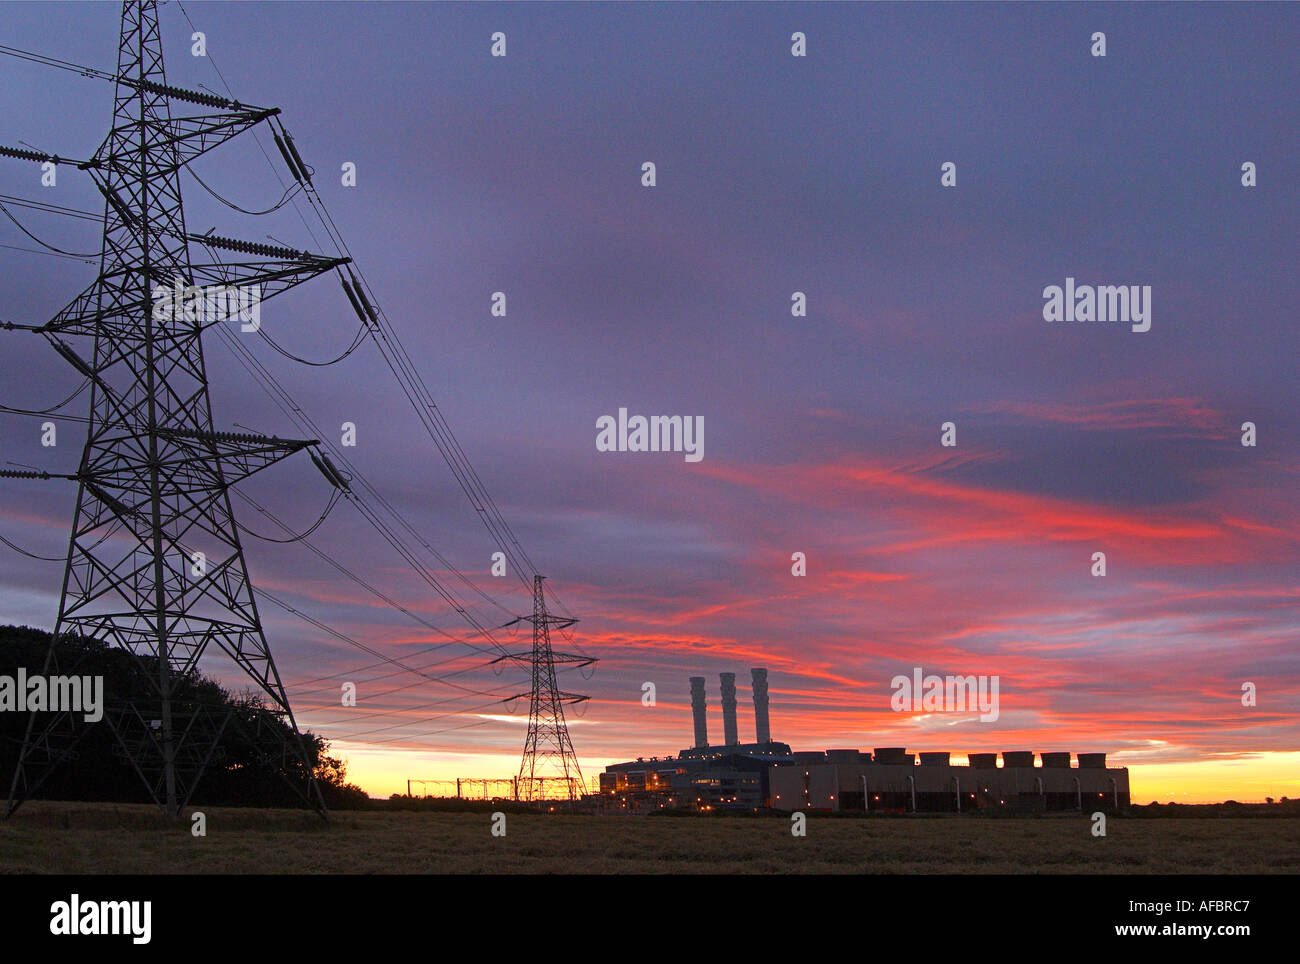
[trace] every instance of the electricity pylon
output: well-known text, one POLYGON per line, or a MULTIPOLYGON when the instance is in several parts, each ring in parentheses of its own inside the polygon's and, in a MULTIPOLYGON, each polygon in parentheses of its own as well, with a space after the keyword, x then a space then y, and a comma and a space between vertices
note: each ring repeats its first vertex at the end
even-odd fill
MULTIPOLYGON (((106 723, 155 802, 173 817, 185 806, 227 731, 236 730, 249 742, 256 760, 284 774, 308 803, 324 813, 323 800, 262 628, 229 496, 230 485, 316 442, 214 431, 202 343, 204 329, 230 319, 219 311, 186 311, 179 301, 164 311, 165 291, 250 291, 258 303, 347 262, 276 246, 186 233, 179 170, 210 150, 280 113, 166 85, 156 6, 154 0, 128 0, 123 4, 113 123, 107 138, 91 158, 78 163, 11 148, 0 149, 6 157, 75 165, 91 177, 106 200, 100 270, 96 280, 46 325, 10 325, 40 334, 92 384, 88 437, 77 472, 78 493, 60 602, 46 673, 57 672, 56 644, 64 636, 89 636, 133 654, 138 678, 131 694, 107 694, 106 723), (178 699, 177 686, 215 646, 249 677, 269 703, 263 714, 178 699), (212 261, 214 247, 256 256, 236 263, 212 261), (85 360, 64 338, 89 340, 91 356, 85 360), (205 248, 207 261, 191 259, 190 244, 205 248)), ((41 727, 30 721, 10 792, 8 814, 39 788, 54 767, 69 758, 87 728, 63 712, 41 727)), ((12 477, 52 477, 45 473, 3 472, 12 477)))
POLYGON ((555 668, 557 664, 571 664, 581 667, 594 664, 595 658, 552 651, 550 628, 564 629, 576 623, 574 618, 552 616, 547 612, 543 587, 544 576, 534 575, 533 615, 517 617, 505 626, 527 621, 533 625, 532 646, 530 652, 504 655, 492 661, 510 660, 531 665, 531 692, 517 694, 502 702, 508 702, 528 696, 530 700, 529 727, 518 777, 518 799, 529 801, 540 800, 547 794, 545 787, 557 778, 563 781, 569 801, 576 800, 583 790, 581 770, 569 735, 563 709, 564 703, 575 704, 586 701, 589 697, 559 691, 555 668))

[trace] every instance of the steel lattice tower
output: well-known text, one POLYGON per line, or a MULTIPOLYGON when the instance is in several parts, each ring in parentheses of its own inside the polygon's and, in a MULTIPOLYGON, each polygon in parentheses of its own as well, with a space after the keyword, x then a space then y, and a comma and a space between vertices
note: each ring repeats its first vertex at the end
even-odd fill
MULTIPOLYGON (((295 789, 323 813, 323 801, 262 628, 229 496, 229 486, 314 442, 214 431, 201 336, 216 321, 201 314, 189 321, 182 310, 160 320, 153 309, 158 289, 242 287, 260 293, 260 302, 346 262, 274 246, 186 233, 179 170, 202 154, 280 113, 167 85, 154 0, 127 0, 123 6, 112 131, 94 155, 76 166, 90 175, 106 200, 100 271, 95 281, 49 323, 23 328, 40 334, 93 384, 88 435, 77 473, 78 493, 54 638, 88 636, 133 654, 139 678, 133 694, 108 694, 104 720, 156 803, 173 816, 188 802, 224 733, 238 731, 250 742, 258 761, 288 775, 298 766, 295 789), (251 714, 176 698, 176 685, 214 646, 246 674, 268 702, 266 711, 251 714), (237 262, 210 262, 215 247, 256 256, 237 262), (62 339, 75 337, 90 343, 90 362, 62 339), (201 245, 208 263, 191 258, 190 244, 201 245)), ((30 722, 11 788, 8 810, 11 814, 73 750, 87 727, 63 713, 41 728, 30 722)), ((41 156, 7 148, 6 156, 44 161, 41 156)), ((52 644, 45 674, 60 672, 52 644)))
POLYGON ((576 623, 576 619, 549 615, 546 607, 543 584, 544 576, 534 575, 533 615, 512 620, 507 626, 520 622, 530 622, 533 629, 531 652, 501 656, 492 662, 511 660, 528 663, 531 667, 531 692, 516 694, 503 703, 529 696, 530 700, 529 726, 518 778, 519 798, 529 801, 543 799, 545 780, 559 778, 567 788, 567 799, 576 800, 583 790, 581 770, 569 735, 563 709, 565 703, 576 704, 587 700, 588 696, 565 693, 559 690, 556 677, 556 664, 571 664, 581 667, 595 663, 595 658, 552 651, 550 628, 564 629, 576 623))

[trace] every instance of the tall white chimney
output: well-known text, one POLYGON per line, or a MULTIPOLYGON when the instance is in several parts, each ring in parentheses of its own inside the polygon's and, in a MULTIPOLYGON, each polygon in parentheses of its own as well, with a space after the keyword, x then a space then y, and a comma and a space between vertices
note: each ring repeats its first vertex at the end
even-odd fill
POLYGON ((737 713, 735 674, 728 672, 720 673, 725 746, 733 746, 738 744, 737 713))
POLYGON ((752 668, 751 673, 756 735, 756 741, 761 744, 770 742, 769 709, 767 673, 766 668, 752 668))
POLYGON ((705 677, 690 677, 691 694, 694 723, 694 748, 707 748, 707 723, 705 693, 705 677))

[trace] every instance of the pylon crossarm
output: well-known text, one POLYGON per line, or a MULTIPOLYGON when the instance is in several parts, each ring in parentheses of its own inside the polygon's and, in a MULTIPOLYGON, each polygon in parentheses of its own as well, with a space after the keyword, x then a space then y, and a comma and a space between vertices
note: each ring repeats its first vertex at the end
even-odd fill
MULTIPOLYGON (((333 258, 311 255, 304 255, 299 258, 288 260, 272 260, 256 262, 226 262, 192 263, 190 267, 195 286, 257 288, 260 292, 260 301, 264 302, 301 284, 349 262, 348 258, 333 258)), ((222 321, 236 320, 232 318, 216 318, 201 326, 205 328, 222 321)))
POLYGON ((52 319, 35 330, 46 335, 61 334, 94 336, 99 333, 101 323, 107 318, 119 315, 133 306, 126 304, 121 289, 107 284, 105 278, 100 276, 52 319))
MULTIPOLYGON (((292 259, 251 262, 215 262, 190 264, 190 278, 157 278, 155 288, 170 290, 179 282, 182 289, 211 288, 255 290, 258 304, 347 263, 350 259, 324 257, 304 253, 292 259)), ((119 286, 105 284, 106 276, 97 280, 46 324, 28 329, 47 335, 55 334, 96 336, 102 333, 105 324, 128 313, 139 313, 141 306, 130 299, 119 286)), ((220 323, 239 323, 244 320, 240 312, 232 311, 229 298, 222 310, 205 311, 194 320, 195 329, 204 330, 220 323)), ((114 332, 115 339, 127 345, 144 336, 136 330, 125 328, 114 332)), ((199 242, 205 240, 200 236, 187 235, 187 239, 199 242)), ((28 327, 12 324, 5 327, 22 328, 28 327)))
MULTIPOLYGON (((599 661, 594 657, 556 652, 552 652, 549 658, 553 664, 571 664, 581 666, 587 666, 599 661)), ((522 653, 507 653, 490 660, 489 665, 508 660, 524 663, 530 663, 535 659, 534 655, 531 651, 522 653)))
POLYGON ((499 628, 504 629, 522 622, 528 622, 537 625, 545 625, 552 628, 564 629, 570 627, 580 621, 575 617, 558 617, 547 615, 543 616, 530 615, 517 617, 503 624, 499 628))
MULTIPOLYGON (((155 123, 146 125, 154 135, 148 146, 160 151, 153 161, 156 165, 151 172, 158 176, 166 176, 223 143, 235 137, 259 123, 279 113, 278 109, 242 110, 216 114, 171 118, 167 123, 155 123)), ((89 162, 79 165, 91 170, 129 166, 138 163, 133 151, 120 155, 113 152, 114 139, 111 135, 96 152, 89 162)))
MULTIPOLYGON (((316 441, 260 444, 246 443, 214 443, 173 438, 170 431, 159 429, 154 434, 173 443, 169 455, 158 460, 158 468, 173 471, 187 467, 205 471, 206 477, 193 479, 188 487, 177 479, 174 490, 187 498, 186 508, 203 508, 230 486, 272 465, 307 446, 320 444, 316 441), (220 478, 204 467, 219 459, 221 463, 220 478)), ((0 477, 47 479, 66 479, 81 482, 118 517, 139 516, 147 525, 151 524, 141 508, 128 506, 107 490, 106 486, 123 489, 135 479, 130 466, 120 470, 102 469, 60 474, 37 471, 2 470, 0 477)))
POLYGON ((317 440, 289 440, 249 434, 163 429, 157 429, 155 435, 174 444, 173 453, 161 464, 175 467, 194 463, 203 464, 219 459, 222 463, 222 474, 226 485, 245 478, 306 447, 320 444, 317 440))
POLYGON ((597 658, 583 655, 565 653, 553 651, 551 655, 551 661, 558 664, 570 664, 580 666, 585 666, 590 665, 598 661, 597 658))

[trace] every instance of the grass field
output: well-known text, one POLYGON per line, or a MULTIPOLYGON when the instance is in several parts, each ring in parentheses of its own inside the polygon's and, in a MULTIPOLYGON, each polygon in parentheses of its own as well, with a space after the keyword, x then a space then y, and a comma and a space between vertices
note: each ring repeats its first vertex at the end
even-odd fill
POLYGON ((155 810, 144 806, 31 802, 0 827, 0 873, 652 873, 1300 873, 1300 819, 1211 818, 1207 819, 1110 819, 1106 838, 1093 838, 1088 820, 1077 815, 1014 819, 931 817, 808 820, 806 838, 793 838, 787 819, 611 817, 508 814, 506 837, 492 837, 490 813, 351 812, 333 814, 328 824, 307 813, 282 810, 207 809, 207 837, 193 837, 188 823, 166 826, 155 810))

